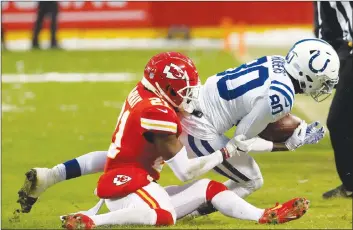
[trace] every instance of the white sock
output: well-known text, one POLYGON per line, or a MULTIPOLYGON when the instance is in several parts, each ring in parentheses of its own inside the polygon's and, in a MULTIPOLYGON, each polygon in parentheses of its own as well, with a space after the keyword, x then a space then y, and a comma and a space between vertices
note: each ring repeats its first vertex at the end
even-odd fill
POLYGON ((55 184, 61 181, 70 179, 85 175, 91 174, 104 171, 104 168, 107 156, 107 151, 94 151, 96 152, 91 152, 73 159, 57 165, 53 167, 51 171, 52 171, 55 178, 55 184))
POLYGON ((81 156, 77 157, 76 159, 80 166, 81 171, 81 175, 94 174, 92 173, 102 172, 105 170, 104 169, 107 157, 107 151, 94 151, 96 152, 91 152, 81 156))
POLYGON ((52 171, 55 178, 55 183, 56 183, 66 180, 66 170, 65 165, 61 163, 62 164, 59 164, 53 167, 51 170, 52 171))
POLYGON ((127 225, 132 224, 151 225, 155 225, 157 220, 157 216, 156 212, 152 209, 144 208, 125 208, 127 209, 122 209, 111 212, 104 214, 97 215, 91 216, 89 217, 92 219, 96 226, 107 225, 127 225))
POLYGON ((264 209, 260 209, 248 203, 233 192, 228 190, 226 190, 216 195, 211 201, 212 205, 219 211, 223 214, 227 216, 240 219, 258 221, 264 213, 264 209))

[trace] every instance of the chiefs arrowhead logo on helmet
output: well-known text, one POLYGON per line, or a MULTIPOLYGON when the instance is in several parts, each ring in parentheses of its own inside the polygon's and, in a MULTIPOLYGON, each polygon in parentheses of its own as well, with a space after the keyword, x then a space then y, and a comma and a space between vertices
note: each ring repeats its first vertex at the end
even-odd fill
POLYGON ((184 71, 178 66, 172 63, 170 65, 166 65, 164 69, 163 73, 165 73, 167 78, 172 79, 186 79, 188 78, 187 73, 188 72, 184 71))
POLYGON ((144 72, 144 76, 141 82, 144 86, 158 96, 166 100, 169 104, 175 108, 178 108, 188 112, 190 106, 187 107, 186 104, 190 104, 190 101, 198 99, 199 79, 197 70, 191 59, 181 53, 175 52, 163 52, 152 57, 146 65, 144 72))

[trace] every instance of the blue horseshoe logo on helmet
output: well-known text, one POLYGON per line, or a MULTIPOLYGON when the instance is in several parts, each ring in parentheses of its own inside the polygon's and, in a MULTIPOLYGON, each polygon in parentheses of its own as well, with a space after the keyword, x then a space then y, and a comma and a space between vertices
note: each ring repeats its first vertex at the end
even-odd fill
POLYGON ((315 69, 314 68, 312 65, 313 60, 320 55, 320 50, 317 50, 316 54, 315 54, 310 58, 309 63, 309 69, 313 72, 315 73, 322 72, 326 69, 328 64, 330 61, 330 59, 327 59, 324 64, 324 66, 320 69, 319 70, 315 69))

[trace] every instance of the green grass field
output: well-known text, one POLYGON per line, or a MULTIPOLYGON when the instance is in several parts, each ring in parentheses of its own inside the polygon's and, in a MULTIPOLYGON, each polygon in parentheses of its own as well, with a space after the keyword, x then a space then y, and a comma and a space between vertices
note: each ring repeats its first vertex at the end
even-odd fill
MULTIPOLYGON (((99 174, 87 176, 58 184, 48 190, 40 199, 29 214, 21 215, 18 223, 9 221, 14 210, 20 206, 16 203, 17 193, 24 180, 24 172, 33 167, 52 167, 57 164, 94 150, 104 150, 108 148, 112 132, 123 101, 137 81, 118 83, 32 83, 28 84, 10 83, 2 83, 2 105, 12 108, 2 113, 2 228, 56 229, 61 227, 59 216, 65 214, 91 208, 98 200, 93 193, 99 174)), ((215 229, 228 228, 234 229, 275 228, 314 228, 340 228, 352 229, 352 201, 347 199, 323 200, 320 194, 340 183, 335 169, 333 153, 327 137, 320 144, 313 146, 306 146, 294 152, 281 152, 253 155, 262 170, 265 182, 264 187, 245 199, 260 208, 272 207, 277 201, 282 202, 297 196, 304 196, 311 200, 311 209, 302 219, 282 225, 259 225, 253 222, 232 219, 217 213, 204 217, 191 220, 183 219, 171 228, 211 228, 215 229)), ((15 73, 19 70, 18 63, 22 63, 21 71, 25 73, 64 72, 88 73, 93 72, 131 72, 142 76, 143 68, 150 57, 158 51, 154 50, 138 51, 55 51, 3 52, 2 61, 2 73, 15 73)), ((208 76, 238 64, 232 55, 219 51, 185 51, 195 62, 203 81, 208 76)), ((169 169, 165 168, 160 181, 161 185, 181 184, 169 169)), ((224 178, 211 172, 205 176, 223 182, 224 178)), ((295 108, 293 113, 303 117, 303 112, 295 108)))

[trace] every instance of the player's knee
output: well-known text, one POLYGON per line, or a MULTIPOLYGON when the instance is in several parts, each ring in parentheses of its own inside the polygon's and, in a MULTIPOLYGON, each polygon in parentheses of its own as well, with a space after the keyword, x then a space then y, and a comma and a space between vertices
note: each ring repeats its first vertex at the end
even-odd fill
POLYGON ((156 226, 163 226, 174 225, 176 221, 176 217, 175 213, 168 211, 164 209, 162 209, 158 208, 160 209, 155 209, 156 215, 157 215, 156 226))
POLYGON ((252 193, 258 190, 263 186, 264 182, 263 177, 260 175, 259 177, 252 179, 249 181, 241 183, 240 185, 250 193, 252 193))
POLYGON ((259 168, 257 167, 255 168, 258 170, 254 170, 251 177, 250 176, 250 181, 244 182, 244 187, 248 189, 249 191, 253 192, 262 188, 263 184, 264 184, 264 180, 261 172, 259 168))
POLYGON ((258 178, 254 179, 250 182, 253 184, 249 187, 251 187, 253 191, 255 191, 259 189, 263 186, 264 182, 263 177, 261 176, 258 178))
POLYGON ((211 201, 213 198, 215 196, 221 192, 222 192, 229 189, 223 184, 212 180, 213 181, 209 181, 206 191, 206 201, 211 201))

